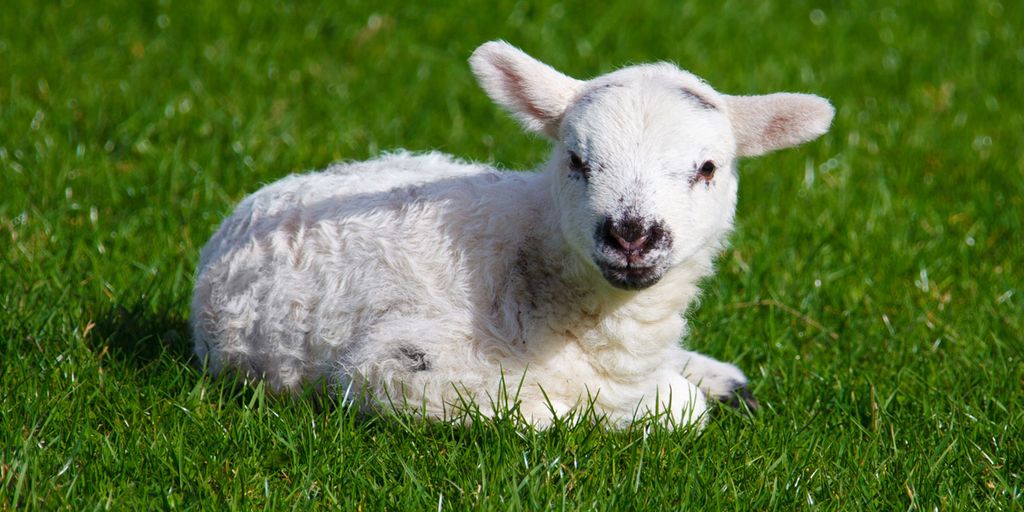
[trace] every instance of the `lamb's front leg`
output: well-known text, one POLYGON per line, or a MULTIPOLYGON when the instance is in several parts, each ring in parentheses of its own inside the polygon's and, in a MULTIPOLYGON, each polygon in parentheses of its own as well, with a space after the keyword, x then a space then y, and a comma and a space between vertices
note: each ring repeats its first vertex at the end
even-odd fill
POLYGON ((634 413, 660 413, 665 421, 675 427, 696 426, 698 430, 703 428, 707 421, 707 404, 704 392, 692 382, 676 374, 669 374, 656 377, 657 386, 646 394, 634 413))
POLYGON ((734 407, 739 407, 741 401, 750 409, 758 408, 758 403, 749 389, 748 380, 744 373, 734 365, 716 360, 707 356, 695 352, 685 351, 686 359, 683 374, 686 379, 695 384, 709 396, 734 407))

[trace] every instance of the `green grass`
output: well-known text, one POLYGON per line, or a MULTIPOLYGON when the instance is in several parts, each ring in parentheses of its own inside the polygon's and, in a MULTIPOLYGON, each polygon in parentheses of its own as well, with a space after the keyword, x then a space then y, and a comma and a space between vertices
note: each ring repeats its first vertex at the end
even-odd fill
POLYGON ((1014 2, 667 2, 464 3, 411 8, 415 3, 155 2, 7 0, 0 26, 0 509, 428 509, 675 509, 1020 510, 1024 504, 1024 287, 1024 162, 1021 158, 1024 16, 1014 2), (391 148, 435 149, 512 168, 531 167, 547 153, 544 141, 525 135, 478 90, 464 61, 477 43, 503 37, 566 72, 585 78, 633 61, 674 60, 727 93, 802 91, 828 96, 839 109, 832 131, 817 142, 744 163, 736 233, 692 318, 691 346, 745 368, 764 407, 753 417, 718 409, 702 435, 643 427, 611 433, 583 423, 535 434, 501 419, 460 427, 390 418, 359 418, 348 410, 265 395, 262 388, 209 379, 189 366, 188 304, 197 252, 235 202, 265 182, 342 159, 362 159, 391 148))

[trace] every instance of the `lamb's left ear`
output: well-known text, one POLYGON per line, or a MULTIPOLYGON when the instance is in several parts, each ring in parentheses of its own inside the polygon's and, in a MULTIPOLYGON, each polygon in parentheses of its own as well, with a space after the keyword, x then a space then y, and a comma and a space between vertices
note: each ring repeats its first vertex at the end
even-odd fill
POLYGON ((481 86, 494 101, 508 110, 530 130, 543 133, 555 139, 563 115, 583 83, 561 73, 503 41, 492 41, 477 47, 470 59, 470 65, 481 86))
POLYGON ((823 98, 810 94, 778 93, 758 96, 725 96, 730 120, 737 143, 737 156, 757 156, 776 150, 797 145, 814 139, 828 131, 835 112, 831 104, 823 98))

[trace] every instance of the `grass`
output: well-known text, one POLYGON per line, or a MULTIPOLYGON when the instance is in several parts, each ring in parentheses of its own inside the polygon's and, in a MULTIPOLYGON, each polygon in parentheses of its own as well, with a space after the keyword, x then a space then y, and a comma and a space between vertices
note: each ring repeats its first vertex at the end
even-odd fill
POLYGON ((427 8, 410 3, 25 1, 8 0, 0 27, 0 509, 589 509, 675 509, 1020 510, 1024 504, 1024 334, 1024 161, 1021 157, 1024 17, 1011 1, 666 3, 645 0, 597 7, 591 2, 448 2, 427 8), (542 433, 523 431, 504 418, 460 427, 390 418, 366 418, 312 401, 274 398, 260 388, 209 379, 189 366, 188 304, 197 252, 235 202, 265 182, 342 159, 363 159, 390 148, 435 149, 512 168, 528 168, 545 156, 545 142, 525 135, 475 85, 464 60, 478 43, 504 37, 566 72, 585 78, 630 62, 672 59, 730 94, 796 90, 825 95, 839 108, 832 131, 818 142, 743 163, 737 230, 692 319, 691 346, 744 367, 764 408, 753 417, 718 409, 702 435, 640 426, 624 433, 564 424, 542 433))

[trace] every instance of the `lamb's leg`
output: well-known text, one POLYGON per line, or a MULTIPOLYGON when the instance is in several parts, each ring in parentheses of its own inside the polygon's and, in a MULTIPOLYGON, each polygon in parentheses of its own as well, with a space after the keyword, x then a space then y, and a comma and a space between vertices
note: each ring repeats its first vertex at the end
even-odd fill
POLYGON ((695 384, 709 396, 734 407, 739 407, 741 402, 751 409, 757 409, 758 403, 749 389, 747 376, 734 365, 716 360, 707 356, 694 352, 686 351, 687 360, 684 367, 683 374, 687 380, 695 384))
POLYGON ((522 397, 519 403, 520 411, 528 423, 538 430, 544 430, 550 427, 556 418, 567 418, 573 412, 573 406, 558 400, 539 394, 527 393, 531 396, 522 397))
POLYGON ((658 385, 654 392, 644 397, 637 412, 644 413, 657 413, 665 414, 664 418, 676 427, 695 426, 702 428, 707 420, 706 412, 707 408, 705 393, 692 382, 678 375, 668 375, 658 385))

